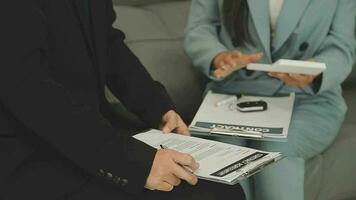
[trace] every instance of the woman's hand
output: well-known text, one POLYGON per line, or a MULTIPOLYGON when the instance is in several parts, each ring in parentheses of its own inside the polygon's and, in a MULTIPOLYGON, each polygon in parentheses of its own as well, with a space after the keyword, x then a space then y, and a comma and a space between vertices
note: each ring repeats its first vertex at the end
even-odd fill
POLYGON ((247 64, 259 61, 263 56, 263 54, 262 53, 252 54, 245 54, 239 51, 235 51, 229 52, 231 51, 227 51, 219 54, 214 58, 213 63, 214 69, 215 67, 214 76, 219 79, 223 78, 229 75, 235 71, 239 70, 245 67, 247 64))
POLYGON ((281 80, 282 81, 286 83, 286 85, 293 87, 297 87, 302 88, 306 87, 312 83, 316 77, 316 76, 311 75, 307 75, 290 73, 269 73, 270 76, 281 80))
MULTIPOLYGON (((279 79, 284 82, 289 86, 294 87, 304 88, 310 85, 314 80, 317 76, 309 75, 298 74, 292 73, 269 73, 269 76, 279 79)), ((312 58, 307 61, 315 62, 315 59, 312 58)))

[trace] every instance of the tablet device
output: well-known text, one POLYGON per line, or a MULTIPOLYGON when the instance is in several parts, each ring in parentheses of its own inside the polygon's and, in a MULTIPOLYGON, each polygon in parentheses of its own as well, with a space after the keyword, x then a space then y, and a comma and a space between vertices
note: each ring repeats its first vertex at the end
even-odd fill
POLYGON ((326 70, 326 64, 324 63, 308 61, 301 61, 293 60, 281 59, 276 62, 270 65, 271 64, 262 64, 252 63, 247 65, 247 69, 250 70, 261 71, 272 72, 289 73, 293 73, 309 75, 318 75, 322 73, 322 72, 326 70))

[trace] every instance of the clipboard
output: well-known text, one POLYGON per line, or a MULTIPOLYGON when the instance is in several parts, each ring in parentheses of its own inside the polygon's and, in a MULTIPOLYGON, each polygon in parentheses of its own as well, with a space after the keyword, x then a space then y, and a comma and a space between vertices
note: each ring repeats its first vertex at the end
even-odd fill
POLYGON ((268 103, 268 108, 266 111, 250 113, 246 113, 240 112, 229 105, 217 106, 215 102, 220 102, 225 99, 232 99, 237 95, 229 94, 214 93, 210 90, 204 99, 189 128, 193 135, 205 137, 232 137, 256 140, 278 141, 285 142, 287 139, 289 126, 293 110, 295 98, 295 94, 293 93, 288 96, 269 97, 261 96, 251 96, 243 95, 241 98, 233 100, 229 103, 233 106, 240 101, 255 99, 260 99, 268 103))
POLYGON ((234 182, 234 184, 235 184, 254 175, 258 173, 264 169, 266 167, 281 160, 285 158, 287 156, 280 155, 280 156, 274 159, 275 160, 270 160, 260 164, 253 169, 246 171, 241 177, 236 179, 234 182))
POLYGON ((271 165, 284 158, 281 152, 271 152, 229 144, 216 141, 176 134, 163 134, 161 131, 152 129, 152 130, 134 135, 133 137, 155 148, 159 149, 163 147, 165 149, 170 149, 184 153, 190 154, 196 161, 200 163, 200 168, 193 172, 198 178, 230 185, 233 185, 261 171, 266 167, 271 165))

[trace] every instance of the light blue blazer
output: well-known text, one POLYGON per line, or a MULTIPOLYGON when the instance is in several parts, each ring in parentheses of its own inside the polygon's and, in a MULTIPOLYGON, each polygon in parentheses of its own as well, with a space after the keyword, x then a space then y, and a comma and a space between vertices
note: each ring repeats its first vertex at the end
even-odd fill
POLYGON ((307 60, 313 58, 317 61, 326 63, 327 69, 322 75, 321 87, 314 90, 310 87, 301 89, 285 86, 280 92, 285 93, 295 92, 301 95, 308 95, 323 94, 329 98, 341 101, 341 89, 340 85, 347 77, 351 71, 355 58, 355 44, 354 32, 356 13, 356 0, 285 0, 278 22, 275 39, 271 39, 269 8, 269 0, 247 0, 250 10, 249 29, 254 45, 248 45, 244 47, 234 46, 232 40, 223 24, 221 11, 223 0, 193 0, 185 38, 185 47, 187 54, 191 57, 193 64, 214 81, 208 87, 215 88, 231 92, 253 93, 267 95, 271 95, 281 87, 281 81, 269 77, 266 73, 256 72, 248 77, 244 69, 239 71, 221 81, 216 80, 211 75, 211 64, 214 57, 221 52, 231 50, 240 50, 246 53, 263 52, 265 56, 260 63, 271 63, 279 58, 302 60, 307 60))

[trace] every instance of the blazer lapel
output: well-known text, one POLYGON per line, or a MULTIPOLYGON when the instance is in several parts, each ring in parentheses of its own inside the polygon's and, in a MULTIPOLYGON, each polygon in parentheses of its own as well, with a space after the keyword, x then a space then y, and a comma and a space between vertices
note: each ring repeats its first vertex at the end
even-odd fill
POLYGON ((92 32, 94 47, 96 52, 97 60, 102 75, 104 75, 104 68, 106 59, 105 58, 107 50, 106 48, 107 46, 107 40, 106 42, 108 27, 108 23, 106 11, 106 2, 110 2, 109 1, 97 0, 89 0, 90 4, 90 14, 92 22, 92 28, 93 32, 92 32))
MULTIPOLYGON (((268 0, 248 0, 249 9, 252 17, 253 22, 257 31, 257 33, 263 46, 268 57, 269 59, 270 57, 270 40, 271 42, 270 26, 269 7, 268 0)), ((296 0, 294 1, 298 1, 300 0, 296 0)))
POLYGON ((107 22, 105 13, 106 11, 106 6, 105 1, 101 0, 88 0, 89 5, 89 10, 86 10, 83 4, 82 4, 84 0, 67 0, 69 1, 73 1, 77 16, 79 20, 82 27, 82 31, 84 36, 86 40, 87 45, 92 56, 92 59, 96 68, 98 68, 102 81, 105 73, 104 71, 105 61, 104 55, 105 57, 105 50, 106 44, 105 37, 106 39, 107 22))
POLYGON ((87 10, 85 3, 84 4, 85 0, 68 0, 71 1, 74 5, 77 17, 79 20, 83 34, 85 38, 87 45, 93 56, 94 54, 95 56, 94 51, 93 45, 92 43, 90 22, 90 15, 89 10, 87 10))
POLYGON ((275 40, 273 42, 274 49, 277 50, 282 47, 289 37, 293 32, 297 26, 299 22, 301 17, 303 16, 304 12, 308 5, 310 1, 311 0, 285 0, 282 10, 277 23, 277 27, 275 40))

